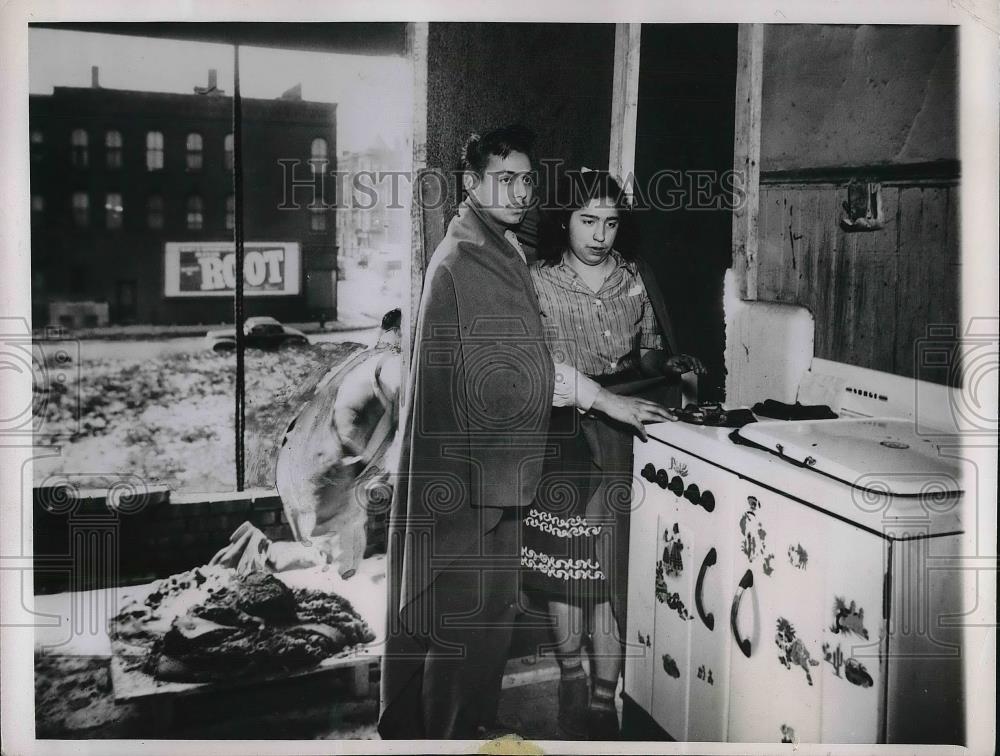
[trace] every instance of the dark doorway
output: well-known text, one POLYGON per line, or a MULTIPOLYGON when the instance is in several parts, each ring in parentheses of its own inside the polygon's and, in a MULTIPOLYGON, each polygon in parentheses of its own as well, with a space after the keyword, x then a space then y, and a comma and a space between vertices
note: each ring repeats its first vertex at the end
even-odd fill
POLYGON ((136 280, 125 280, 116 282, 116 296, 115 321, 119 324, 127 324, 135 322, 137 316, 136 295, 136 280))
POLYGON ((639 213, 642 252, 653 268, 668 301, 680 351, 701 357, 710 371, 698 385, 701 400, 723 400, 725 383, 724 350, 723 277, 731 262, 731 172, 733 164, 737 37, 737 25, 642 24, 635 165, 636 203, 645 209, 639 213))

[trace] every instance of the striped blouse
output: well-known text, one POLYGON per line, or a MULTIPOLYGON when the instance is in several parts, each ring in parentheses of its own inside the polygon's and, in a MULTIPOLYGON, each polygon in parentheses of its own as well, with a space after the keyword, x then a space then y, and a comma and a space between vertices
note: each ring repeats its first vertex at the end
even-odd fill
POLYGON ((625 261, 616 250, 610 253, 617 265, 595 294, 563 260, 553 265, 538 261, 529 268, 538 298, 545 335, 555 361, 569 363, 588 376, 607 376, 638 366, 639 349, 659 349, 663 347, 660 331, 647 293, 635 264, 625 261))

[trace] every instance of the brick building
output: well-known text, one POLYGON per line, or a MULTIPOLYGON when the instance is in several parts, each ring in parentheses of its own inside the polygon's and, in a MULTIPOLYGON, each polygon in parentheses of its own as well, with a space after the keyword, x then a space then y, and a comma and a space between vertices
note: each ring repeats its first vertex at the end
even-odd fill
MULTIPOLYGON (((33 317, 36 324, 94 325, 106 316, 112 323, 209 324, 232 322, 234 277, 233 100, 217 88, 213 70, 207 85, 187 94, 102 89, 95 69, 91 88, 55 87, 52 94, 30 96, 30 117, 33 317), (84 313, 83 322, 66 313, 84 313)), ((336 104, 303 101, 298 86, 274 100, 242 98, 246 315, 272 315, 286 322, 336 316, 336 226, 334 209, 310 208, 311 198, 322 196, 318 187, 325 171, 336 170, 336 104)))

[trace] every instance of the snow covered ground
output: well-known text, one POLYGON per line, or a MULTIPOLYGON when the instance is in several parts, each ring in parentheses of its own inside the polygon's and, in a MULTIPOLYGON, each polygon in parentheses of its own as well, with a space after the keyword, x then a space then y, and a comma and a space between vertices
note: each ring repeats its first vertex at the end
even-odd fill
MULTIPOLYGON (((187 492, 218 492, 235 490, 234 433, 235 357, 202 350, 192 351, 157 350, 140 357, 90 357, 85 341, 74 364, 62 370, 65 380, 36 386, 34 409, 38 423, 35 443, 46 447, 34 464, 34 485, 53 483, 70 475, 78 486, 88 488, 109 485, 124 475, 138 475, 147 485, 164 485, 187 492)), ((248 350, 246 354, 246 486, 272 486, 275 443, 303 397, 325 372, 361 346, 356 343, 323 343, 271 352, 248 350)))

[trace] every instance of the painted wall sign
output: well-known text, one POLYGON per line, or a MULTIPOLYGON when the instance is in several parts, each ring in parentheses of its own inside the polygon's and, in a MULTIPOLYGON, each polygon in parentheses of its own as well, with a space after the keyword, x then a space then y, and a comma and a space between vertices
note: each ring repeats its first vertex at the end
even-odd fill
MULTIPOLYGON (((170 297, 233 296, 236 284, 235 269, 235 248, 233 242, 169 242, 165 244, 164 261, 164 295, 170 297)), ((300 294, 300 250, 298 242, 245 242, 244 247, 244 295, 249 296, 285 296, 300 294)))
POLYGON ((793 625, 786 618, 781 617, 777 619, 777 630, 775 638, 775 642, 781 652, 778 659, 787 669, 791 669, 793 665, 800 667, 805 671, 808 684, 813 685, 810 667, 819 665, 819 661, 812 658, 803 641, 796 637, 796 632, 793 625))
POLYGON ((869 636, 867 630, 864 626, 864 609, 856 606, 856 602, 852 600, 848 606, 845 598, 835 597, 834 608, 834 620, 830 630, 834 633, 853 633, 867 640, 869 636))
POLYGON ((789 562, 795 569, 805 570, 808 562, 808 554, 801 544, 797 543, 789 546, 787 551, 789 562))
POLYGON ((668 654, 664 654, 662 657, 662 663, 664 672, 675 679, 680 677, 680 672, 676 661, 668 654))

